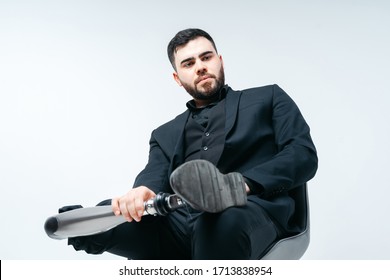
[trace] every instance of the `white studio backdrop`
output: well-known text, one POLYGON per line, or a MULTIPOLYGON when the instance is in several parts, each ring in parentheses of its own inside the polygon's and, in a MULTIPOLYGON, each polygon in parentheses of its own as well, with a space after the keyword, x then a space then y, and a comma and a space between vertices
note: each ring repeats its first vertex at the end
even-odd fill
POLYGON ((123 194, 131 187, 136 175, 147 164, 148 142, 152 130, 183 111, 190 96, 173 81, 171 68, 166 55, 166 45, 179 30, 190 27, 202 28, 212 35, 225 62, 226 80, 231 87, 238 89, 277 83, 295 100, 310 126, 319 157, 319 171, 309 185, 311 212, 311 244, 303 259, 390 259, 390 226, 388 222, 390 189, 388 179, 390 99, 389 94, 390 5, 388 1, 226 1, 129 1, 44 1, 0 0, 0 258, 21 260, 114 259, 119 258, 106 253, 99 256, 74 251, 66 242, 49 239, 43 229, 44 221, 62 206, 73 204, 92 206, 104 199, 123 194))

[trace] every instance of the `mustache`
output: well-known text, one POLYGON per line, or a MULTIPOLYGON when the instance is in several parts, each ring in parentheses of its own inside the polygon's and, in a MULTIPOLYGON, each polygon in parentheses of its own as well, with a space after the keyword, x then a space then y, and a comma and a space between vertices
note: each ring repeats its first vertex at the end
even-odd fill
POLYGON ((212 74, 205 73, 201 75, 195 80, 195 84, 197 84, 203 80, 207 78, 212 78, 216 79, 216 76, 212 74))

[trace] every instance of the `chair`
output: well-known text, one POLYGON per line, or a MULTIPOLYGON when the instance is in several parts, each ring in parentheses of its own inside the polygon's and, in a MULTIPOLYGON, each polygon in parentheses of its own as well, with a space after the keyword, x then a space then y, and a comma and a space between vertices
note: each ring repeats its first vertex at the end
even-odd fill
POLYGON ((306 183, 303 187, 303 190, 294 193, 297 202, 301 201, 301 204, 303 207, 297 209, 298 216, 301 216, 300 220, 301 220, 303 231, 293 236, 288 237, 280 240, 273 245, 269 250, 261 259, 264 260, 297 260, 301 258, 304 254, 309 246, 310 240, 310 222, 309 203, 307 186, 306 183))

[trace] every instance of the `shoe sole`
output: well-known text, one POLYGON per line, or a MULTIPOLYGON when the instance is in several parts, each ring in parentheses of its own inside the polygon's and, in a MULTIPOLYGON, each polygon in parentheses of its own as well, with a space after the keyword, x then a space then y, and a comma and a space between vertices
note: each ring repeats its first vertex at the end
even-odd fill
POLYGON ((241 174, 236 172, 225 174, 220 173, 218 169, 211 163, 205 160, 194 160, 183 164, 174 171, 171 176, 170 179, 172 189, 185 201, 194 209, 214 213, 220 212, 232 206, 242 206, 246 204, 247 198, 245 186, 245 182, 241 174))

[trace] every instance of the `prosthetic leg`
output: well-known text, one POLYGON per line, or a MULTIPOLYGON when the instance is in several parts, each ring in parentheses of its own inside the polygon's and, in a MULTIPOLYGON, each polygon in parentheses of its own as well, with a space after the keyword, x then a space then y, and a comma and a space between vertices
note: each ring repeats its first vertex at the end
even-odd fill
MULTIPOLYGON (((75 209, 52 216, 47 219, 44 225, 45 232, 50 238, 57 239, 65 239, 73 237, 91 235, 101 233, 109 230, 127 221, 123 216, 115 216, 110 205, 106 206, 100 206, 75 209)), ((155 198, 149 200, 144 203, 145 209, 143 215, 159 215, 164 216, 175 210, 184 206, 184 202, 181 198, 174 194, 172 195, 165 193, 158 193, 155 198)))

